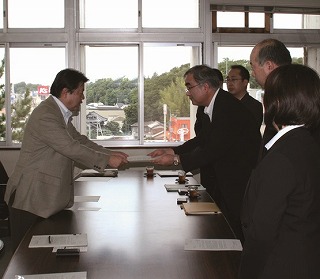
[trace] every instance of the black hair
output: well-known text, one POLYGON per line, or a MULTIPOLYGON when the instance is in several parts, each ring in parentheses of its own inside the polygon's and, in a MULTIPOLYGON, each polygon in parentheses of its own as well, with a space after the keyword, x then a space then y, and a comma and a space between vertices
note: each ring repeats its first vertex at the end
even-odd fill
POLYGON ((71 93, 76 89, 78 88, 81 83, 85 83, 89 80, 84 74, 74 69, 68 68, 67 69, 61 70, 56 76, 51 86, 50 90, 50 94, 58 98, 61 96, 61 93, 64 88, 67 88, 70 92, 71 93))
POLYGON ((305 124, 306 127, 312 129, 319 125, 320 121, 320 82, 319 75, 312 69, 306 66, 298 64, 291 64, 278 67, 271 72, 267 78, 265 85, 264 101, 265 113, 265 123, 270 126, 274 122, 279 127, 287 125, 298 125, 305 124))
MULTIPOLYGON (((199 83, 199 84, 208 83, 210 87, 216 88, 220 88, 221 82, 221 78, 217 71, 221 72, 220 71, 216 69, 214 69, 206 65, 196 65, 188 70, 184 75, 185 78, 188 74, 192 74, 195 81, 199 83)), ((223 76, 222 79, 223 81, 223 76)))

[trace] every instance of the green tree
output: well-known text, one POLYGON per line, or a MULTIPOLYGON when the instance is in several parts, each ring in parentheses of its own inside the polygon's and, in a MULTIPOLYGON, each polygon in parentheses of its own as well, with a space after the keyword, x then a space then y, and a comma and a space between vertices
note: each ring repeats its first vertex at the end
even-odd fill
POLYGON ((105 131, 106 129, 106 134, 109 135, 120 135, 122 134, 120 130, 120 126, 118 122, 112 121, 108 122, 104 127, 105 131))
POLYGON ((12 115, 11 123, 12 131, 12 139, 17 142, 22 142, 23 137, 24 133, 24 129, 31 111, 31 108, 32 98, 30 95, 30 91, 27 87, 25 94, 19 98, 11 105, 12 115))
POLYGON ((161 101, 161 103, 166 104, 167 104, 169 112, 170 113, 176 116, 180 117, 184 117, 189 116, 190 112, 190 103, 189 98, 186 97, 185 91, 184 78, 182 77, 177 77, 176 81, 173 81, 169 86, 164 89, 160 91, 161 101))

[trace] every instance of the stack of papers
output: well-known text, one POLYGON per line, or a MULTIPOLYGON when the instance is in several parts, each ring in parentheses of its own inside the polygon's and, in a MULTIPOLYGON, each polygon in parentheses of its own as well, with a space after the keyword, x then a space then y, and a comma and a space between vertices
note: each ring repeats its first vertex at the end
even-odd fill
POLYGON ((210 214, 214 214, 221 213, 221 211, 215 202, 191 202, 189 203, 184 203, 182 206, 184 210, 186 215, 197 215, 210 214))
POLYGON ((56 235, 52 234, 54 235, 34 235, 31 240, 29 244, 29 248, 33 248, 54 247, 53 252, 56 252, 57 249, 64 249, 79 248, 81 252, 87 251, 88 242, 87 239, 87 234, 64 234, 56 235))
POLYGON ((185 250, 190 250, 209 251, 242 251, 242 246, 240 240, 236 239, 189 239, 185 241, 185 250))

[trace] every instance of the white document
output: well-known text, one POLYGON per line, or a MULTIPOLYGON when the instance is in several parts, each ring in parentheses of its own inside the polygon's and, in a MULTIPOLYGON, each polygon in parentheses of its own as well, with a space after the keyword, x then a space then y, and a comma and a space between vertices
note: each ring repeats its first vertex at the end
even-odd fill
POLYGON ((100 196, 75 196, 74 198, 74 202, 98 202, 100 198, 100 196))
POLYGON ((28 275, 15 275, 15 279, 86 279, 87 277, 87 272, 69 272, 67 273, 58 273, 46 274, 28 275))
POLYGON ((155 159, 150 156, 144 155, 137 155, 135 156, 128 156, 127 158, 128 162, 149 162, 155 159))
POLYGON ((84 181, 82 182, 90 181, 88 182, 92 181, 96 182, 97 181, 106 182, 114 178, 112 177, 84 177, 86 176, 82 177, 80 175, 80 177, 75 180, 78 181, 84 181))
POLYGON ((166 188, 167 192, 172 192, 179 191, 179 189, 182 189, 187 190, 188 188, 188 186, 197 186, 198 188, 198 190, 206 190, 206 188, 205 188, 200 184, 164 184, 165 188, 166 188))
MULTIPOLYGON (((181 170, 158 170, 157 172, 160 177, 178 177, 178 172, 181 170)), ((186 176, 192 176, 194 175, 190 172, 188 172, 187 171, 186 176)))
POLYGON ((52 234, 54 235, 34 235, 31 240, 29 244, 29 248, 53 247, 70 247, 87 246, 88 244, 87 238, 87 234, 66 234, 56 235, 52 234))
POLYGON ((242 251, 242 246, 240 240, 236 239, 188 239, 185 241, 185 245, 184 250, 190 250, 211 251, 226 251, 231 250, 238 251, 242 251))
POLYGON ((102 208, 98 207, 78 207, 77 210, 80 211, 98 211, 102 208))

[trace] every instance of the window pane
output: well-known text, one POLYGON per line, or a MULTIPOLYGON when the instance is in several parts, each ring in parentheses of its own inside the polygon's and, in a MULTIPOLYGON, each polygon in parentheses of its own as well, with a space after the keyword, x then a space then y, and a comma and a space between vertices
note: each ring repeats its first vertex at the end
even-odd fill
POLYGON ((6 139, 6 119, 5 100, 5 71, 4 73, 5 67, 4 60, 5 54, 4 47, 2 46, 0 46, 0 141, 5 141, 6 139))
POLYGON ((217 27, 245 27, 244 21, 245 17, 243 12, 217 12, 217 27))
POLYGON ((49 89, 57 73, 61 70, 65 68, 65 48, 10 48, 10 75, 12 87, 11 88, 11 108, 12 110, 11 114, 12 136, 13 142, 18 143, 22 141, 25 124, 29 115, 38 104, 49 96, 49 89))
POLYGON ((80 1, 82 4, 80 9, 81 19, 80 24, 81 28, 138 28, 138 0, 119 0, 115 1, 97 0, 92 0, 88 1, 82 0, 80 1))
POLYGON ((145 81, 144 86, 145 90, 144 95, 144 109, 145 113, 144 118, 144 137, 145 141, 153 142, 156 141, 160 142, 167 141, 182 141, 190 139, 191 129, 193 130, 193 124, 190 120, 190 102, 185 93, 185 88, 183 74, 192 66, 200 63, 199 54, 200 46, 169 46, 156 44, 158 45, 149 45, 144 48, 144 59, 145 81))
POLYGON ((250 12, 249 15, 249 27, 252 28, 264 28, 265 26, 265 14, 263 13, 256 13, 250 12))
POLYGON ((2 30, 3 26, 3 0, 0 0, 0 27, 2 30))
POLYGON ((158 1, 142 0, 142 27, 159 28, 199 28, 199 0, 164 0, 158 1))
POLYGON ((303 18, 303 28, 306 29, 320 29, 320 15, 304 15, 303 18))
POLYGON ((127 140, 138 139, 138 133, 132 134, 132 125, 138 121, 138 46, 90 46, 85 46, 85 55, 86 75, 90 80, 86 86, 86 112, 87 136, 92 139, 105 140, 127 140))
POLYGON ((301 29, 302 27, 302 14, 283 14, 275 13, 273 17, 274 21, 274 28, 283 29, 301 29))
POLYGON ((64 28, 64 0, 27 0, 8 0, 8 24, 9 28, 64 28))

